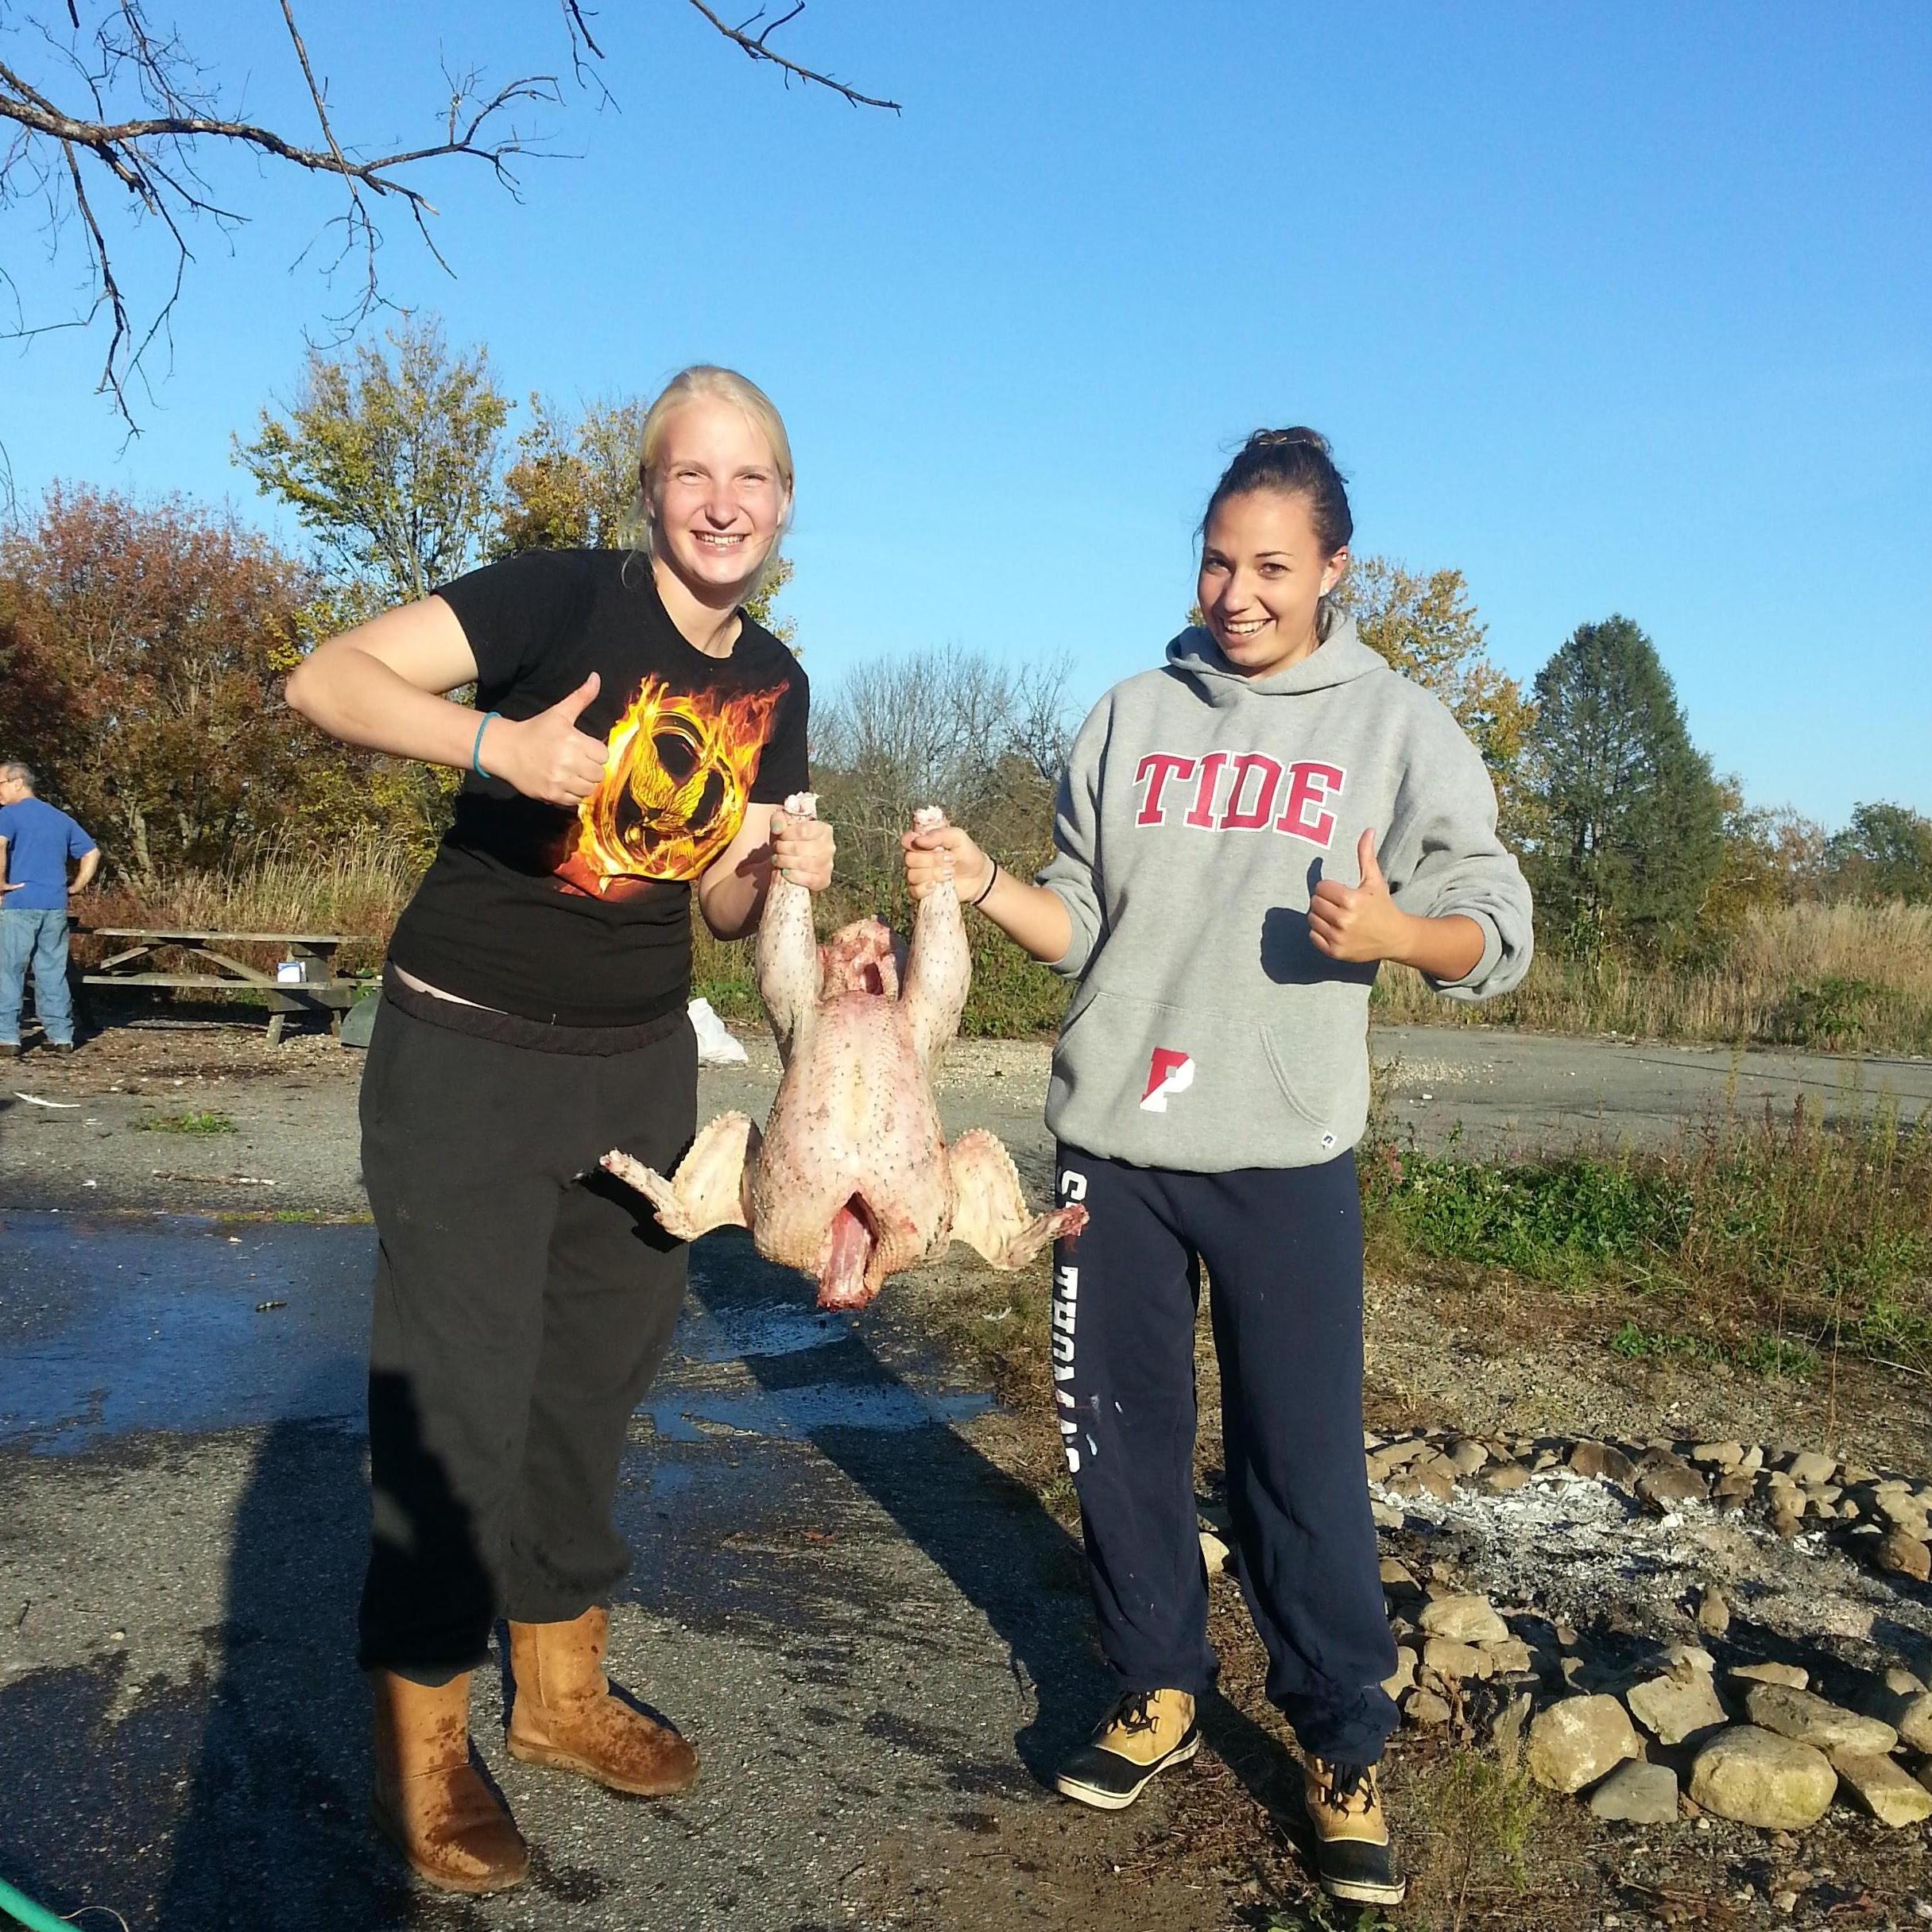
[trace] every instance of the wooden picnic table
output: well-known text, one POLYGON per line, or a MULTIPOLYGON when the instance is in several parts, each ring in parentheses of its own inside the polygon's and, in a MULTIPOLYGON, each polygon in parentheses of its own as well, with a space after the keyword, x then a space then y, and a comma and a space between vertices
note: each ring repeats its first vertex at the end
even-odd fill
POLYGON ((358 982, 336 973, 335 953, 354 935, 308 933, 203 931, 179 928, 106 928, 76 926, 75 930, 99 939, 130 942, 79 977, 83 986, 143 986, 226 993, 244 990, 266 994, 271 1011, 267 1034, 269 1044, 278 1043, 289 1013, 327 1010, 332 1032, 339 1034, 343 1015, 362 991, 358 982), (278 980, 274 972, 246 965, 224 949, 243 945, 278 945, 292 958, 306 962, 314 977, 295 981, 278 980), (165 950, 187 955, 184 968, 171 971, 153 970, 154 954, 165 950))

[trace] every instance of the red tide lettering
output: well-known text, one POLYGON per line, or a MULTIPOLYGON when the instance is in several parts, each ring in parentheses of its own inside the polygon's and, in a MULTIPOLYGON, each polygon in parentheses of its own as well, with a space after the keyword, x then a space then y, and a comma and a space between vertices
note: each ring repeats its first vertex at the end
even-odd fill
POLYGON ((1263 829, 1269 823, 1283 772, 1280 763, 1264 754, 1249 753, 1236 757, 1233 761, 1234 779, 1220 825, 1223 830, 1263 829), (1241 803, 1243 788, 1251 774, 1259 775, 1257 793, 1251 806, 1243 807, 1241 803))
POLYGON ((1229 754, 1218 751, 1206 755, 1201 761, 1194 804, 1183 822, 1192 827, 1212 828, 1215 822, 1214 814, 1214 796, 1222 772, 1229 761, 1229 754))
POLYGON ((1344 772, 1331 765, 1311 762, 1298 762, 1291 768, 1291 784, 1287 807, 1275 828, 1325 847, 1329 844, 1336 824, 1334 815, 1321 808, 1328 799, 1342 789, 1344 772))
POLYGON ((1171 754, 1153 753, 1144 756, 1136 769, 1136 784, 1146 787, 1142 803, 1136 823, 1144 827, 1163 823, 1163 791, 1169 776, 1185 780, 1194 776, 1195 761, 1171 754))

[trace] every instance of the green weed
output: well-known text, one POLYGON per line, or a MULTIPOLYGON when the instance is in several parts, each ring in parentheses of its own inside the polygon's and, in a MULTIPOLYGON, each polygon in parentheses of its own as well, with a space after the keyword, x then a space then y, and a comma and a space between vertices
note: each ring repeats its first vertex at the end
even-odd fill
POLYGON ((131 1124, 136 1131, 161 1132, 194 1136, 215 1136, 232 1134, 238 1131, 235 1121, 224 1112, 210 1111, 187 1111, 173 1114, 141 1116, 131 1124))
POLYGON ((1652 1152, 1584 1150, 1552 1160, 1484 1163, 1368 1140, 1361 1162, 1364 1214, 1373 1255, 1385 1272, 1433 1261, 1509 1273, 1561 1287, 1627 1291, 1694 1320, 1687 1327, 1632 1317, 1612 1337, 1611 1347, 1633 1360, 1671 1355, 1727 1362, 1760 1374, 1807 1375, 1830 1349, 1921 1369, 1932 1367, 1932 1120, 1907 1127, 1893 1110, 1832 1128, 1800 1102, 1787 1114, 1709 1121, 1652 1152))

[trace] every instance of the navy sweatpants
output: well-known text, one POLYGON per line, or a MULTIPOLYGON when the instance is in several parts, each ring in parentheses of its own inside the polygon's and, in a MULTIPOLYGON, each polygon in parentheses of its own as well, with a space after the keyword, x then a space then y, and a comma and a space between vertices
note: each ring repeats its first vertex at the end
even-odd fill
POLYGON ((1396 1662, 1381 1590, 1362 1438, 1362 1236, 1353 1154, 1311 1167, 1200 1174, 1136 1168, 1061 1146, 1059 1198, 1087 1206, 1085 1231, 1057 1247, 1053 1310, 1055 1396, 1063 1443, 1081 1505, 1090 1574, 1105 1652, 1127 1691, 1166 1687, 1202 1694, 1216 1671, 1206 1636, 1207 1591, 1197 1530, 1192 1462, 1196 1427, 1194 1338, 1202 1267, 1210 1281, 1210 1314, 1222 1385, 1223 1428, 1236 1572, 1270 1661, 1266 1694, 1291 1722, 1304 1750, 1335 1761, 1374 1763, 1398 1717, 1380 1685, 1396 1662))

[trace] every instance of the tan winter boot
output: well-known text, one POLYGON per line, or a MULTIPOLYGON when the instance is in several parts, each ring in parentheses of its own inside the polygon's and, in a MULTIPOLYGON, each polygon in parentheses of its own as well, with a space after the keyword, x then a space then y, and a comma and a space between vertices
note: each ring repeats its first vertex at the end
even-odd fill
POLYGON ((1318 1876, 1323 1889, 1331 1896, 1346 1902, 1371 1905, 1392 1905, 1403 1902, 1407 1885, 1393 1864, 1388 1822, 1382 1805, 1374 1766, 1334 1762, 1309 1755, 1304 1764, 1304 1804, 1314 1831, 1318 1876))
POLYGON ((574 1771, 619 1792, 666 1796, 689 1788, 698 1777, 698 1754, 682 1736, 612 1694, 603 1667, 609 1626, 608 1610, 596 1606, 570 1621, 536 1624, 510 1622, 511 1659, 516 1690, 507 1740, 510 1755, 523 1761, 574 1771))
POLYGON ((1122 1695, 1109 1709, 1088 1743, 1077 1749, 1060 1765, 1055 1787, 1061 1794, 1100 1810, 1121 1810, 1136 1800, 1152 1778, 1166 1768, 1192 1760, 1202 1742, 1194 1697, 1176 1689, 1160 1689, 1122 1695))
POLYGON ((494 1892, 516 1885, 527 1876, 529 1853, 510 1815, 471 1760, 468 1729, 469 1672, 440 1686, 423 1686, 384 1671, 369 1673, 375 1702, 374 1818, 419 1875, 440 1890, 471 1894, 494 1892))

